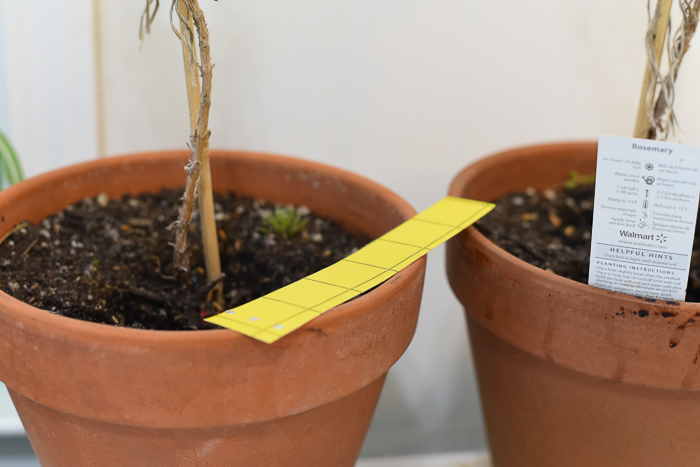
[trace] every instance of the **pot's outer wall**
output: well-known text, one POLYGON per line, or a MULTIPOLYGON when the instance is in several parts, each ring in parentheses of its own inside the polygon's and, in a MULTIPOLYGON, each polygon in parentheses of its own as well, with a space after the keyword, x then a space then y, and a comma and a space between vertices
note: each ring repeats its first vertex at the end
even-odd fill
POLYGON ((696 467, 700 458, 698 443, 698 421, 700 417, 700 402, 697 392, 645 387, 619 383, 613 380, 597 378, 553 364, 509 344, 468 316, 469 331, 494 467, 659 467, 663 466, 696 467))
MULTIPOLYGON (((647 300, 591 287, 546 272, 516 258, 497 247, 471 227, 447 244, 447 269, 451 286, 467 312, 488 434, 495 466, 618 466, 699 465, 700 449, 696 434, 700 432, 700 304, 647 300)), ((501 153, 477 162, 458 175, 450 188, 450 195, 489 201, 530 186, 540 189, 568 180, 572 168, 584 174, 595 173, 596 143, 572 143, 529 147, 501 153)))
MULTIPOLYGON (((422 258, 370 293, 330 311, 270 346, 229 330, 173 332, 126 329, 65 318, 28 306, 0 291, 0 380, 6 383, 18 407, 37 412, 64 412, 74 417, 133 427, 179 429, 255 424, 308 411, 345 398, 375 399, 368 412, 356 409, 364 427, 354 439, 357 457, 387 369, 404 353, 415 331, 426 261, 422 258)), ((361 177, 316 163, 268 155, 212 151, 214 190, 229 190, 282 203, 306 204, 317 214, 331 217, 350 230, 378 237, 416 212, 396 194, 361 177)), ((25 218, 35 222, 84 197, 104 192, 113 197, 183 185, 187 152, 178 151, 105 159, 63 169, 18 184, 0 193, 0 235, 25 218)), ((38 454, 42 452, 32 437, 32 426, 47 439, 57 435, 30 421, 19 411, 38 454)), ((323 431, 330 421, 318 420, 313 430, 323 431)), ((69 438, 81 430, 72 425, 64 431, 69 438)), ((70 465, 52 460, 45 465, 70 465)), ((357 429, 348 425, 343 433, 357 429)))
POLYGON ((43 442, 33 444, 38 458, 48 467, 105 466, 151 467, 155 466, 210 467, 252 466, 269 467, 310 466, 354 466, 380 394, 386 374, 369 385, 348 396, 302 413, 266 422, 222 427, 208 427, 197 429, 160 429, 103 423, 76 417, 46 407, 9 390, 16 407, 26 415, 22 418, 28 430, 43 442))

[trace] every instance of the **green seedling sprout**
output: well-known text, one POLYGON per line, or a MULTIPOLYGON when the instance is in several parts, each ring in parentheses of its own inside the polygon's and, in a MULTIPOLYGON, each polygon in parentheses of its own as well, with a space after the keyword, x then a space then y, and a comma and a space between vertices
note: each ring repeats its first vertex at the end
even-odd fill
POLYGON ((24 178, 18 158, 15 151, 8 138, 0 131, 0 182, 4 177, 10 185, 17 183, 24 178))
POLYGON ((564 186, 567 190, 571 190, 576 188, 580 186, 590 185, 595 183, 595 175, 590 175, 582 176, 577 170, 572 170, 570 173, 570 180, 566 181, 564 186))
POLYGON ((287 238, 291 238, 299 234, 306 225, 309 219, 307 218, 292 206, 287 206, 285 207, 276 207, 274 213, 270 213, 266 218, 271 230, 276 233, 284 236, 287 238))

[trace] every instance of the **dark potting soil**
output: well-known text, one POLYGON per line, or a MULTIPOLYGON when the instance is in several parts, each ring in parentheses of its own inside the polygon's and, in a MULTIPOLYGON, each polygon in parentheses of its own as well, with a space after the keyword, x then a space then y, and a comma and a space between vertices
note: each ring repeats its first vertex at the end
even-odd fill
MULTIPOLYGON (((551 189, 540 192, 530 189, 520 193, 512 193, 499 200, 495 201, 496 207, 492 212, 477 222, 476 227, 488 238, 500 247, 517 257, 537 267, 567 278, 586 284, 588 280, 594 198, 594 185, 580 185, 572 189, 551 189)), ((695 236, 686 298, 687 302, 700 302, 700 220, 696 224, 695 236)))
MULTIPOLYGON (((193 220, 188 235, 190 262, 190 283, 182 285, 174 278, 172 262, 175 231, 167 228, 177 219, 181 190, 169 190, 156 195, 125 196, 122 200, 109 200, 105 194, 86 199, 35 225, 24 224, 0 243, 0 289, 22 301, 57 314, 94 322, 137 328, 168 330, 216 329, 202 319, 221 311, 207 297, 213 286, 206 278, 197 216, 193 220)), ((332 221, 315 217, 304 207, 296 209, 308 221, 299 233, 291 237, 272 231, 268 217, 276 209, 273 204, 230 194, 215 196, 217 228, 224 279, 225 309, 238 306, 287 285, 340 260, 364 245, 365 239, 352 237, 332 221)))

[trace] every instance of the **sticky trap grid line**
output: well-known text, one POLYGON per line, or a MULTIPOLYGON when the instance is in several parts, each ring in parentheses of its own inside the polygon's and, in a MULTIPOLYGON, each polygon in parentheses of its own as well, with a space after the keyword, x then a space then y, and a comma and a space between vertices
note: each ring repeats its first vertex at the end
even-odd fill
POLYGON ((369 290, 385 281, 442 243, 448 240, 493 209, 493 204, 448 196, 344 259, 324 269, 251 302, 208 318, 204 321, 237 331, 267 343, 271 343, 292 332, 327 311, 369 290))

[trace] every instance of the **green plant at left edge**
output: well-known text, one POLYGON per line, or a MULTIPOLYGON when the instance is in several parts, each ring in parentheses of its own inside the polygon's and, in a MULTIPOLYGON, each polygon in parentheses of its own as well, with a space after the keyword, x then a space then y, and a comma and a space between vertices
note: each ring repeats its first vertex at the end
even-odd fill
POLYGON ((8 138, 0 131, 0 188, 4 187, 6 182, 10 185, 17 183, 24 178, 18 158, 15 151, 8 138))

